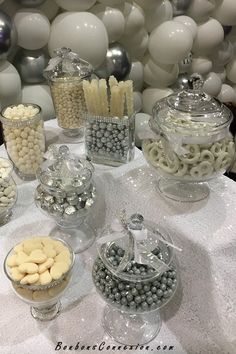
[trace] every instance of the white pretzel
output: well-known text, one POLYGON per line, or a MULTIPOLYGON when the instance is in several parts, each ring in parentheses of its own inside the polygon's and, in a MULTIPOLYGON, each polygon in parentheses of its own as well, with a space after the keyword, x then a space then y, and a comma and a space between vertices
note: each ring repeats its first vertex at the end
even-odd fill
POLYGON ((204 177, 208 177, 212 175, 213 171, 213 167, 211 163, 207 161, 202 161, 198 166, 202 172, 202 176, 204 177))
POLYGON ((227 151, 232 158, 234 157, 236 151, 235 150, 235 143, 232 141, 230 141, 227 146, 227 151))
POLYGON ((163 159, 163 154, 162 150, 156 147, 153 147, 150 151, 148 157, 151 164, 155 167, 159 167, 159 162, 162 157, 163 159))
POLYGON ((164 171, 168 173, 173 174, 177 172, 179 168, 179 159, 174 154, 174 161, 171 161, 164 157, 160 158, 159 163, 159 167, 164 171))
POLYGON ((179 168, 177 172, 176 171, 175 176, 182 177, 185 175, 186 175, 188 169, 188 165, 181 161, 179 163, 179 168))
POLYGON ((197 167, 192 167, 190 170, 190 175, 195 178, 203 177, 202 176, 202 172, 199 167, 199 166, 197 167))
POLYGON ((232 159, 230 156, 227 152, 222 152, 220 156, 216 159, 215 166, 215 170, 218 171, 222 169, 225 169, 229 167, 231 163, 232 159))
POLYGON ((214 157, 214 156, 211 151, 207 150, 202 150, 200 154, 200 158, 199 161, 208 161, 212 163, 214 163, 215 158, 214 157))
POLYGON ((224 143, 221 139, 221 142, 218 142, 214 143, 210 149, 210 150, 215 157, 219 157, 221 154, 221 153, 226 151, 226 146, 225 141, 224 143))
POLYGON ((200 149, 199 145, 195 144, 188 144, 184 146, 188 151, 189 149, 189 153, 188 153, 182 157, 182 156, 179 157, 181 160, 182 161, 187 164, 193 164, 197 163, 200 157, 200 149))

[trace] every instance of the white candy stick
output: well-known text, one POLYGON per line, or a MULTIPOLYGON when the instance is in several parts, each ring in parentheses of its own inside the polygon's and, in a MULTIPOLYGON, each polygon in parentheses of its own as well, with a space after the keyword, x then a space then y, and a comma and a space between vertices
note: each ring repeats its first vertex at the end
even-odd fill
POLYGON ((117 86, 118 84, 118 82, 114 76, 110 76, 109 81, 109 83, 110 91, 113 86, 117 86))
POLYGON ((119 97, 119 90, 118 86, 113 86, 111 89, 111 103, 110 112, 111 116, 117 116, 119 97))
POLYGON ((87 110, 90 114, 92 110, 92 108, 91 97, 89 92, 89 88, 90 84, 87 80, 83 80, 83 88, 84 96, 86 104, 87 110))
POLYGON ((129 117, 133 114, 133 84, 132 80, 128 80, 125 82, 126 90, 126 99, 127 109, 127 113, 129 117))
POLYGON ((98 86, 98 80, 94 79, 93 79, 91 84, 93 89, 93 97, 95 112, 96 115, 100 115, 101 113, 100 104, 100 100, 98 86))
POLYGON ((105 79, 101 79, 100 81, 99 79, 99 91, 101 107, 101 114, 104 116, 108 116, 109 114, 108 100, 107 89, 107 84, 105 79))

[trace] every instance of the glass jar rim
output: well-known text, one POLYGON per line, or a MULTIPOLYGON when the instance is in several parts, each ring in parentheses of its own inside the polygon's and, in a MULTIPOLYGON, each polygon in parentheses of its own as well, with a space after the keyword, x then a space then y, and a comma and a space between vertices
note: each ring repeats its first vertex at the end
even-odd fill
POLYGON ((32 122, 37 118, 39 118, 41 114, 42 110, 42 108, 38 105, 34 103, 20 103, 18 104, 12 104, 5 107, 1 110, 0 117, 0 121, 3 123, 10 123, 14 122, 23 123, 21 124, 28 122, 26 123, 32 122), (13 119, 5 117, 4 114, 7 108, 11 108, 19 106, 21 104, 27 107, 29 106, 33 106, 33 107, 38 109, 38 112, 33 116, 29 117, 25 119, 13 119))

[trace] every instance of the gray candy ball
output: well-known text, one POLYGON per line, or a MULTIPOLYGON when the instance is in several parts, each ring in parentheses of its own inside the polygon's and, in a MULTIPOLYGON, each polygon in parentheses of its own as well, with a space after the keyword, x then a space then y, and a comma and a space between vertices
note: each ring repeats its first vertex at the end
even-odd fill
POLYGON ((0 60, 4 60, 7 59, 14 49, 16 45, 17 39, 17 35, 15 27, 9 15, 8 15, 0 9, 0 60))
POLYGON ((20 49, 17 53, 14 59, 14 64, 18 71, 21 77, 22 81, 29 84, 34 84, 41 83, 45 81, 45 79, 43 75, 43 72, 48 63, 49 59, 49 58, 42 49, 36 50, 30 50, 20 49))
POLYGON ((96 74, 99 78, 103 78, 108 79, 111 75, 115 76, 118 81, 120 80, 124 80, 129 74, 131 69, 131 62, 127 52, 126 51, 122 45, 118 43, 112 43, 109 47, 106 54, 106 58, 102 65, 95 71, 96 74))
POLYGON ((41 5, 47 0, 16 0, 14 1, 23 6, 30 7, 36 7, 41 5))

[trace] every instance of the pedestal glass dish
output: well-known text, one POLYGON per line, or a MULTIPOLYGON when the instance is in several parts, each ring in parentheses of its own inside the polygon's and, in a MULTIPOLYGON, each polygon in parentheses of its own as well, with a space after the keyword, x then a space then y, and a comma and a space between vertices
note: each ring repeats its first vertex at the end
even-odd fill
POLYGON ((133 214, 128 222, 119 227, 112 225, 106 229, 98 240, 98 246, 99 255, 94 263, 92 272, 94 284, 98 292, 107 304, 104 311, 103 318, 103 325, 106 332, 115 340, 119 343, 133 345, 149 343, 158 333, 161 327, 161 319, 159 311, 161 307, 165 306, 171 300, 174 295, 178 285, 178 272, 173 253, 172 246, 172 242, 169 236, 163 235, 157 225, 143 220, 142 216, 138 214, 133 214))
POLYGON ((2 110, 0 119, 2 123, 5 146, 9 157, 13 164, 14 169, 21 179, 26 180, 34 180, 36 177, 36 172, 43 161, 43 158, 45 150, 45 145, 44 124, 41 113, 41 107, 30 103, 17 106, 13 105, 6 107, 2 110), (32 111, 32 115, 30 116, 20 118, 17 113, 18 118, 14 117, 14 111, 21 110, 26 107, 32 111), (13 111, 13 115, 11 118, 7 118, 6 113, 9 109, 13 111))
POLYGON ((43 321, 48 321, 53 319, 58 316, 61 311, 61 306, 60 299, 68 287, 72 273, 75 257, 74 253, 69 245, 64 241, 60 239, 54 239, 63 243, 70 253, 71 263, 67 272, 62 275, 61 277, 56 280, 52 280, 49 284, 45 285, 30 284, 21 284, 21 281, 12 280, 11 269, 7 264, 7 259, 14 254, 15 247, 10 250, 6 257, 4 261, 4 271, 6 275, 11 282, 14 291, 17 296, 23 301, 30 305, 31 316, 38 320, 43 321))
POLYGON ((85 102, 82 84, 83 79, 89 79, 92 73, 92 66, 84 60, 80 59, 78 55, 67 48, 62 48, 55 51, 56 57, 49 62, 49 66, 45 70, 45 75, 48 80, 50 87, 59 127, 63 128, 63 133, 67 136, 79 140, 83 138, 84 134, 84 122, 85 102))
POLYGON ((143 140, 142 147, 144 155, 148 163, 157 173, 160 178, 158 184, 159 191, 166 197, 176 201, 189 202, 199 201, 206 198, 209 193, 209 188, 206 182, 211 179, 221 175, 228 169, 234 160, 235 152, 235 146, 229 127, 232 120, 232 112, 223 104, 206 94, 200 88, 194 89, 194 88, 175 93, 157 102, 153 109, 153 117, 151 117, 149 122, 151 128, 150 137, 143 140))
POLYGON ((17 188, 15 183, 12 177, 13 167, 12 163, 7 159, 3 158, 0 158, 0 226, 4 224, 9 221, 9 220, 12 215, 12 211, 14 207, 17 200, 17 188))
POLYGON ((69 242, 75 253, 83 251, 89 247, 95 241, 95 235, 93 230, 86 222, 87 217, 91 211, 96 199, 96 189, 92 178, 94 169, 90 162, 70 153, 68 147, 64 145, 58 148, 54 146, 50 146, 49 153, 51 156, 41 167, 37 172, 37 176, 39 183, 35 192, 35 203, 43 212, 54 219, 57 225, 51 232, 51 236, 62 237, 69 242))

